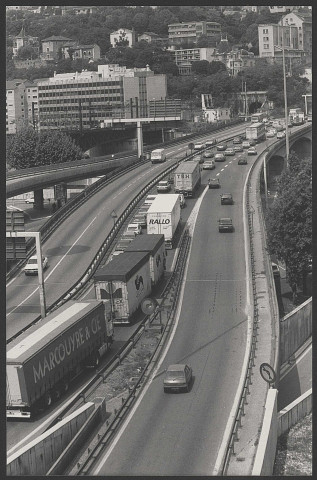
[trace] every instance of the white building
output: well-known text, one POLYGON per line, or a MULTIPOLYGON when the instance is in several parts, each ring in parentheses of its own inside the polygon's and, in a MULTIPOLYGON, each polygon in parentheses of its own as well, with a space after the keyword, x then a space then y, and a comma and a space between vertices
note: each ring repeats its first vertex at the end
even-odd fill
POLYGON ((14 134, 20 129, 27 124, 28 115, 27 108, 27 101, 25 87, 25 81, 21 79, 17 79, 6 82, 6 134, 14 134))
POLYGON ((123 28, 121 28, 116 31, 111 33, 110 36, 110 42, 113 48, 114 47, 118 44, 117 43, 123 40, 127 40, 128 42, 127 46, 132 47, 134 46, 136 42, 135 32, 136 31, 123 28))

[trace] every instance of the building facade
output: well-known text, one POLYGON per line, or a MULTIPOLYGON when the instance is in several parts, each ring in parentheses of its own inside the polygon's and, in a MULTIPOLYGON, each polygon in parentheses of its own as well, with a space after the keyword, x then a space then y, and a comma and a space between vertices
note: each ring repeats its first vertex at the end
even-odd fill
POLYGON ((127 69, 118 65, 98 65, 98 71, 86 71, 62 74, 56 74, 51 78, 38 82, 38 96, 39 126, 40 130, 51 129, 82 129, 99 127, 103 119, 110 118, 120 118, 143 117, 148 116, 148 105, 151 100, 164 100, 166 96, 166 75, 155 75, 149 68, 139 69, 127 69))
POLYGON ((304 51, 308 55, 312 55, 312 15, 309 13, 300 13, 294 10, 290 13, 289 13, 282 18, 279 23, 285 27, 289 26, 290 28, 295 27, 298 32, 298 44, 297 49, 304 51))
POLYGON ((69 38, 61 36, 52 36, 42 40, 42 49, 41 58, 45 60, 57 60, 59 57, 60 51, 64 44, 66 44, 70 42, 74 42, 69 38))
POLYGON ((13 134, 17 133, 20 129, 26 126, 28 122, 28 110, 26 94, 25 81, 21 79, 17 79, 6 82, 6 134, 13 134))
POLYGON ((74 42, 71 44, 66 44, 61 47, 62 54, 64 59, 70 58, 70 50, 72 53, 72 57, 74 60, 79 59, 92 60, 92 61, 96 60, 101 59, 100 48, 97 44, 85 45, 78 45, 74 42))
POLYGON ((189 22, 169 24, 168 27, 168 33, 170 45, 171 44, 191 43, 190 42, 196 43, 198 38, 203 35, 210 37, 221 34, 221 24, 214 22, 200 21, 202 22, 189 22))
POLYGON ((128 47, 132 47, 135 45, 136 41, 135 31, 123 28, 121 28, 116 31, 111 33, 110 36, 110 42, 112 46, 112 47, 116 47, 117 43, 125 39, 128 43, 127 44, 128 47))

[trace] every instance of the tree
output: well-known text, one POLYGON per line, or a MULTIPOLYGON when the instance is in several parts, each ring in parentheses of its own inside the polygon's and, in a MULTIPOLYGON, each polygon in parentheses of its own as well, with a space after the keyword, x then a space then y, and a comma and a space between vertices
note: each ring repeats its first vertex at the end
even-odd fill
POLYGON ((20 60, 26 60, 33 59, 38 57, 37 53, 34 48, 28 45, 27 46, 23 46, 19 48, 17 54, 17 58, 20 60))
POLYGON ((293 292, 293 298, 296 303, 297 291, 298 287, 302 284, 305 291, 305 280, 308 270, 309 263, 312 257, 312 167, 311 158, 300 158, 296 153, 291 153, 289 157, 289 166, 281 175, 278 182, 277 198, 269 209, 266 216, 266 220, 268 240, 268 246, 270 253, 275 255, 280 260, 284 261, 286 267, 288 279, 293 292))
POLYGON ((82 157, 82 151, 75 143, 72 138, 62 132, 56 131, 46 131, 39 134, 31 127, 26 127, 17 132, 17 134, 11 136, 7 139, 6 158, 7 163, 11 168, 20 169, 33 167, 42 165, 67 162, 71 161, 78 160, 82 157))

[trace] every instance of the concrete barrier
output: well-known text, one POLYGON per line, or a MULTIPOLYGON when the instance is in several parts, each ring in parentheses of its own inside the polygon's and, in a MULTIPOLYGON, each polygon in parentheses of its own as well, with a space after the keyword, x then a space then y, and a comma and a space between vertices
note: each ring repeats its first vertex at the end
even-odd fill
POLYGON ((278 413, 277 420, 278 427, 277 430, 278 436, 279 436, 286 432, 294 425, 300 420, 312 411, 312 388, 306 392, 278 413))
POLYGON ((39 437, 23 447, 7 459, 7 476, 34 475, 45 475, 50 468, 70 443, 77 433, 87 421, 95 409, 95 404, 91 402, 87 402, 86 404, 41 435, 39 437))
POLYGON ((280 365, 287 361, 304 343, 312 334, 312 296, 309 299, 280 320, 280 365))
POLYGON ((266 401, 263 421, 261 433, 255 459, 252 471, 252 476, 272 476, 272 475, 276 453, 277 441, 277 398, 278 390, 274 389, 269 389, 266 401))

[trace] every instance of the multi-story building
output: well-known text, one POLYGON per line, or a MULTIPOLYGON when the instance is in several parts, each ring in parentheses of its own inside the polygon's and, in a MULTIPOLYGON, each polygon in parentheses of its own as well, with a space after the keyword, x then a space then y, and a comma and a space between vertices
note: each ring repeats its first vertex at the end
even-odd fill
POLYGON ((95 6, 62 6, 61 9, 61 13, 62 15, 66 15, 69 12, 73 12, 77 15, 82 14, 92 14, 97 12, 97 7, 95 6))
POLYGON ((27 107, 27 116, 28 124, 37 130, 38 128, 39 119, 38 102, 38 89, 37 84, 32 82, 26 81, 25 84, 25 88, 27 107))
POLYGON ((307 55, 311 55, 312 51, 312 17, 311 13, 299 12, 294 10, 281 18, 279 23, 280 25, 292 27, 296 27, 298 31, 298 49, 304 51, 307 55))
POLYGON ((169 24, 168 29, 169 40, 170 44, 192 43, 196 43, 198 38, 203 35, 210 37, 221 34, 221 24, 214 22, 200 21, 202 22, 189 22, 169 24))
POLYGON ((259 49, 259 57, 272 57, 279 56, 284 43, 285 52, 286 50, 288 55, 292 52, 296 53, 299 49, 298 38, 298 31, 297 27, 287 26, 284 27, 278 24, 260 24, 258 27, 259 49))
POLYGON ((270 13, 282 13, 291 12, 294 8, 298 8, 294 6, 288 6, 282 5, 280 6, 269 6, 270 13))
POLYGON ((26 125, 28 121, 27 102, 25 84, 25 80, 19 79, 14 79, 14 80, 6 82, 6 134, 14 134, 26 125))
POLYGON ((72 58, 75 60, 79 58, 89 60, 96 60, 101 59, 100 48, 97 44, 85 45, 79 45, 74 42, 69 43, 71 44, 64 44, 61 48, 62 54, 65 59, 70 58, 70 50, 72 53, 72 58))
POLYGON ((45 60, 56 60, 59 58, 61 47, 62 49, 63 45, 73 41, 69 38, 61 36, 52 36, 42 40, 42 49, 41 58, 45 60))
POLYGON ((34 50, 36 58, 39 54, 39 42, 38 37, 34 37, 32 36, 26 35, 24 26, 23 26, 20 32, 17 36, 13 37, 13 57, 16 57, 18 53, 19 48, 29 46, 34 50))
POLYGON ((113 48, 114 47, 116 46, 119 41, 120 43, 123 39, 124 40, 128 42, 127 45, 128 47, 132 47, 134 46, 136 42, 135 32, 136 31, 123 28, 121 28, 116 31, 111 33, 110 36, 110 42, 113 48))
POLYGON ((215 59, 216 49, 211 47, 206 47, 202 48, 196 47, 198 48, 183 49, 171 50, 174 56, 174 60, 178 68, 181 75, 187 75, 191 73, 191 66, 194 61, 199 61, 206 60, 210 62, 215 59))
POLYGON ((56 74, 51 78, 38 82, 38 92, 39 126, 41 130, 55 128, 64 129, 81 129, 99 126, 103 119, 117 117, 121 118, 142 117, 148 116, 148 105, 150 101, 166 99, 166 75, 155 75, 149 68, 137 69, 127 69, 118 65, 98 65, 98 71, 85 71, 73 73, 56 74))
POLYGON ((228 72, 231 76, 235 76, 242 71, 247 68, 254 67, 256 63, 257 57, 253 53, 245 50, 235 50, 237 51, 232 51, 224 55, 223 54, 224 59, 218 58, 226 65, 228 72))

